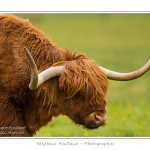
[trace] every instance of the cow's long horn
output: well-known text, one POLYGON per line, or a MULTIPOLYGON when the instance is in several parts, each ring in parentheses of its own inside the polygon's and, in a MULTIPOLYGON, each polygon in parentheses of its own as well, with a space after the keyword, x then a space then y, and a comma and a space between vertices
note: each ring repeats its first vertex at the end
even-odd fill
POLYGON ((150 59, 143 67, 133 72, 125 73, 121 73, 112 71, 99 66, 101 69, 106 75, 108 79, 122 81, 126 81, 135 79, 140 77, 146 73, 150 68, 150 59))
POLYGON ((30 63, 31 71, 31 79, 29 84, 29 88, 32 90, 35 90, 39 85, 43 83, 49 79, 50 79, 57 76, 61 75, 62 73, 63 66, 61 66, 51 67, 45 70, 39 74, 38 75, 37 67, 35 63, 33 58, 27 49, 28 48, 24 48, 25 51, 30 63))

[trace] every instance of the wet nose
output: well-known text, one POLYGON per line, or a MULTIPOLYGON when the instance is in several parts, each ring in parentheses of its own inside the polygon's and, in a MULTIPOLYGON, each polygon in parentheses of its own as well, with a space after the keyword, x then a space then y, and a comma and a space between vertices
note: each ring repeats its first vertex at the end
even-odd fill
POLYGON ((84 118, 84 126, 89 129, 95 129, 99 127, 99 126, 103 126, 106 125, 106 114, 102 114, 98 112, 94 112, 90 114, 84 118))
POLYGON ((99 115, 95 113, 93 113, 93 119, 95 119, 96 123, 100 125, 105 125, 106 123, 106 117, 102 117, 99 115))
POLYGON ((88 118, 89 124, 88 122, 89 126, 95 127, 94 126, 96 127, 101 126, 107 125, 106 124, 106 115, 101 115, 100 113, 94 112, 90 114, 88 118))

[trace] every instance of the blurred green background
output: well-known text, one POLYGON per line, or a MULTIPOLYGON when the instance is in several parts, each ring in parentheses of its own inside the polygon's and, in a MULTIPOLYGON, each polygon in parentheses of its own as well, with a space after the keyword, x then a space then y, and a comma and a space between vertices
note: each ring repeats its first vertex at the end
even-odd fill
MULTIPOLYGON (((100 65, 109 69, 121 72, 128 72, 136 70, 145 64, 150 58, 150 14, 131 13, 36 13, 29 14, 31 13, 19 14, 17 13, 16 15, 25 19, 28 18, 33 25, 44 32, 56 45, 62 47, 64 50, 65 46, 73 52, 77 49, 77 53, 83 53, 92 59, 93 59, 100 65)), ((109 88, 107 96, 107 125, 94 130, 87 130, 82 128, 82 126, 75 125, 70 119, 64 116, 59 116, 58 118, 54 118, 52 123, 47 126, 42 128, 36 135, 38 137, 106 137, 130 137, 134 136, 141 137, 150 137, 150 71, 140 78, 132 81, 121 82, 119 81, 109 81, 109 88)))

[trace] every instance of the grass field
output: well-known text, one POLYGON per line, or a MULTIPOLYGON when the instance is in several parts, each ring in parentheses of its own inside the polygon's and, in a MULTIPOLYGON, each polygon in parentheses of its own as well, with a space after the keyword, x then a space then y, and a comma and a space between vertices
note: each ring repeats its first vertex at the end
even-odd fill
MULTIPOLYGON (((109 69, 122 72, 128 72, 136 70, 146 63, 150 58, 150 14, 101 14, 75 14, 15 14, 23 18, 28 18, 34 26, 43 31, 54 43, 63 48, 67 47, 73 52, 76 48, 78 53, 82 52, 92 59, 93 59, 100 65, 109 69)), ((130 137, 134 136, 141 137, 150 137, 150 72, 136 80, 125 82, 113 81, 109 81, 109 88, 107 96, 107 123, 105 127, 101 127, 95 130, 88 130, 84 129, 80 126, 76 125, 68 118, 64 116, 59 116, 58 118, 54 118, 52 123, 47 126, 42 128, 36 135, 38 137, 98 137, 130 137)))

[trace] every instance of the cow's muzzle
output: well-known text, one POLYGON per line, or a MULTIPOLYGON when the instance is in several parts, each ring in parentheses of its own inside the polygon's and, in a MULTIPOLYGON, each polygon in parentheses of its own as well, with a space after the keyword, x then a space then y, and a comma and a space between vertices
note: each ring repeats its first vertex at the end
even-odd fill
POLYGON ((106 115, 104 114, 102 115, 97 112, 94 112, 90 114, 84 118, 84 127, 88 129, 95 129, 99 127, 100 126, 105 126, 106 124, 106 115))

